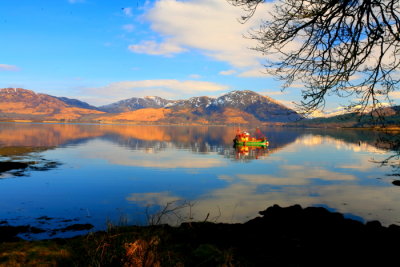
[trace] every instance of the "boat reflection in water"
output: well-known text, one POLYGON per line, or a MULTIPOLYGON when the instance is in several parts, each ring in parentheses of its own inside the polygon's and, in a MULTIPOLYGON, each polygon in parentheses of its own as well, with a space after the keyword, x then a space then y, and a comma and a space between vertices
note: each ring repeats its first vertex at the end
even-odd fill
POLYGON ((239 160, 247 160, 258 159, 263 158, 269 154, 269 150, 267 146, 248 146, 234 145, 235 153, 235 158, 239 160))

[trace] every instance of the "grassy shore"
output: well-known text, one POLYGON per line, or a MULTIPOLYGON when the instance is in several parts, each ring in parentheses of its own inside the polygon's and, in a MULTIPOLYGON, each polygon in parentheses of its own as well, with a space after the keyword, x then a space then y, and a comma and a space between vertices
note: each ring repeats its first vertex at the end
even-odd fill
POLYGON ((110 227, 107 231, 92 233, 83 236, 67 239, 57 239, 37 241, 0 242, 0 266, 386 266, 397 261, 397 253, 400 248, 400 227, 395 225, 384 227, 377 221, 364 223, 344 218, 341 214, 330 212, 323 208, 302 208, 297 205, 285 208, 276 205, 260 212, 261 217, 257 217, 243 224, 221 224, 207 222, 185 223, 176 228, 167 225, 110 227))

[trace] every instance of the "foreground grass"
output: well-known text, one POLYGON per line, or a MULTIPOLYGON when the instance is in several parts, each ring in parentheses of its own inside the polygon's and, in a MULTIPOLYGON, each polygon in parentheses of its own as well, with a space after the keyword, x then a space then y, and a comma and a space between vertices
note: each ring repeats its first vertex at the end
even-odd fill
POLYGON ((397 253, 400 248, 400 227, 393 225, 389 227, 383 227, 376 221, 365 224, 345 218, 340 213, 332 213, 322 208, 302 208, 298 205, 282 209, 277 205, 259 213, 263 215, 243 224, 220 224, 204 222, 198 223, 184 223, 177 227, 162 225, 142 227, 135 226, 113 227, 105 232, 99 232, 69 239, 57 239, 41 241, 0 242, 0 266, 142 266, 271 266, 397 266, 397 253))
POLYGON ((0 244, 0 266, 123 266, 196 266, 193 260, 205 263, 199 266, 214 266, 221 265, 232 266, 230 263, 231 259, 228 250, 221 249, 212 244, 201 244, 193 250, 187 246, 187 242, 183 240, 181 234, 186 235, 186 230, 180 233, 178 229, 165 225, 160 226, 142 227, 133 226, 116 227, 105 232, 92 233, 87 235, 68 239, 56 239, 40 241, 30 241, 4 242, 0 244), (193 259, 188 260, 188 256, 193 259))
POLYGON ((71 257, 71 253, 69 245, 64 244, 54 241, 37 241, 33 242, 23 241, 17 242, 6 242, 0 244, 0 266, 56 266, 60 263, 67 263, 71 257))

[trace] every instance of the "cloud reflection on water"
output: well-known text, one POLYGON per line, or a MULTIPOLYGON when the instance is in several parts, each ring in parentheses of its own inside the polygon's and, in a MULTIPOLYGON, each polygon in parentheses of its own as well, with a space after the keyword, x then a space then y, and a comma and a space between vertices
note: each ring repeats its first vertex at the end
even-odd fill
POLYGON ((158 192, 154 193, 152 192, 150 193, 133 193, 128 197, 126 199, 133 202, 137 203, 142 206, 146 207, 147 206, 155 206, 153 205, 163 206, 169 203, 177 201, 181 199, 180 197, 172 195, 171 194, 170 192, 158 192))
POLYGON ((382 187, 378 188, 370 186, 352 185, 344 187, 340 185, 329 185, 321 186, 315 185, 306 187, 290 186, 285 186, 278 189, 270 188, 261 191, 257 184, 250 184, 236 183, 228 185, 228 187, 211 192, 197 201, 194 210, 201 215, 199 218, 210 212, 212 216, 217 216, 219 211, 223 211, 219 221, 242 222, 249 218, 254 217, 257 211, 263 210, 267 207, 276 204, 283 206, 289 206, 298 203, 304 207, 318 205, 325 205, 339 212, 356 215, 368 220, 379 220, 384 224, 400 223, 400 212, 397 204, 400 200, 400 196, 394 187, 382 187))
MULTIPOLYGON (((283 206, 289 206, 297 203, 303 206, 324 205, 342 213, 359 216, 367 220, 374 220, 379 219, 383 224, 400 223, 400 211, 397 206, 400 196, 394 187, 384 181, 378 182, 374 173, 381 173, 375 164, 371 160, 371 156, 385 156, 387 152, 367 144, 350 143, 330 137, 317 136, 314 140, 313 136, 306 136, 298 139, 283 150, 277 150, 272 156, 258 161, 264 163, 264 170, 268 173, 222 173, 216 176, 227 183, 225 187, 212 190, 195 199, 196 204, 193 208, 196 219, 203 220, 209 213, 211 218, 218 218, 218 221, 242 222, 269 206, 276 204, 283 206), (340 161, 340 156, 332 162, 326 161, 324 156, 318 153, 312 157, 316 161, 310 162, 308 156, 287 157, 287 154, 295 153, 308 155, 314 146, 329 151, 333 148, 336 152, 346 156, 340 161), (268 168, 272 165, 279 165, 274 169, 268 168), (373 186, 367 181, 372 179, 373 186), (354 171, 350 174, 347 169, 354 171)), ((162 193, 153 203, 162 206, 172 199, 170 194, 162 193)), ((136 195, 142 202, 152 197, 145 194, 136 195)), ((255 166, 250 165, 249 169, 255 166)), ((174 195, 174 199, 179 197, 174 195)))
MULTIPOLYGON (((9 151, 12 146, 23 147, 24 152, 27 147, 40 146, 41 155, 50 159, 56 158, 64 164, 57 171, 33 176, 28 187, 21 180, 16 188, 3 178, 3 188, 12 188, 16 203, 25 202, 24 196, 34 187, 44 196, 52 197, 48 201, 59 210, 68 208, 69 212, 82 205, 101 219, 104 214, 113 214, 116 208, 131 211, 132 207, 163 206, 176 200, 193 202, 193 207, 180 210, 184 217, 192 217, 196 220, 208 219, 223 222, 241 222, 253 217, 260 211, 274 204, 285 206, 299 204, 303 206, 324 205, 343 213, 351 213, 369 220, 378 219, 384 223, 392 223, 400 220, 398 187, 392 186, 389 180, 375 178, 383 177, 387 169, 377 167, 371 158, 382 159, 391 153, 382 146, 374 147, 378 134, 371 131, 290 129, 280 128, 264 128, 271 145, 261 158, 249 157, 244 160, 238 160, 232 147, 233 127, 149 126, 107 125, 77 125, 5 124, 0 126, 1 151, 9 151), (69 202, 61 197, 53 197, 65 194, 76 203, 72 209, 69 202), (52 190, 41 190, 39 180, 51 186, 52 190), (91 197, 85 197, 84 191, 91 197), (57 192, 54 188, 65 191, 57 192)), ((31 204, 24 204, 25 210, 34 210, 38 200, 31 198, 31 204)), ((43 213, 48 208, 43 204, 43 213)))

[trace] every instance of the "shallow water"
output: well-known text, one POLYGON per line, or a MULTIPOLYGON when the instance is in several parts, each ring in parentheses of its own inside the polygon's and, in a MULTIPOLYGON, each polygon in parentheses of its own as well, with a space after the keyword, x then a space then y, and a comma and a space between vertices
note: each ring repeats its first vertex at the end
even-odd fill
POLYGON ((166 208, 159 222, 178 223, 184 220, 205 220, 219 222, 243 222, 256 216, 258 212, 274 204, 285 206, 299 204, 303 206, 323 206, 360 221, 379 220, 383 225, 400 224, 400 187, 393 186, 392 168, 375 162, 383 160, 393 154, 388 143, 381 140, 392 137, 379 132, 356 130, 322 130, 279 128, 261 128, 271 143, 268 149, 259 148, 239 151, 231 145, 237 127, 197 126, 152 126, 69 124, 27 124, 1 123, 0 128, 0 161, 27 162, 29 167, 0 172, 0 224, 21 225, 29 224, 47 230, 43 233, 21 236, 27 238, 42 238, 75 235, 57 230, 73 223, 89 223, 95 226, 94 230, 106 229, 108 223, 117 224, 145 224, 152 220, 158 222, 157 211, 166 208))

